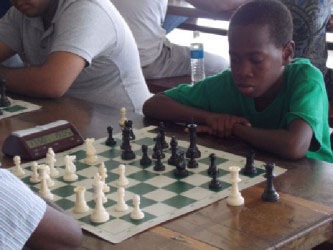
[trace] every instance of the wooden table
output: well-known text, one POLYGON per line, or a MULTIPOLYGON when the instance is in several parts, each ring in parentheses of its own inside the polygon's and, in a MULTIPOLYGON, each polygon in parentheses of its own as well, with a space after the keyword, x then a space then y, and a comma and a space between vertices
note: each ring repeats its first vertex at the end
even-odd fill
MULTIPOLYGON (((333 165, 307 159, 292 162, 279 159, 273 155, 257 152, 255 157, 259 160, 273 162, 288 169, 286 173, 274 179, 275 186, 280 195, 280 201, 272 203, 264 202, 260 198, 265 186, 265 182, 242 191, 245 201, 245 205, 240 207, 231 207, 227 205, 225 199, 199 210, 152 228, 121 243, 114 245, 103 240, 85 231, 82 249, 167 249, 256 249, 279 248, 297 248, 308 249, 325 241, 332 237, 333 187, 333 165)), ((0 147, 11 131, 32 127, 61 119, 67 120, 75 125, 84 137, 93 137, 98 138, 107 136, 106 127, 111 124, 117 124, 119 120, 119 110, 98 105, 94 105, 71 98, 63 98, 56 100, 48 100, 26 99, 43 106, 40 110, 0 120, 0 147)), ((222 140, 206 136, 197 136, 197 143, 245 156, 248 146, 237 140, 222 140)), ((133 120, 134 126, 139 128, 148 124, 155 124, 156 121, 148 120, 137 114, 128 113, 127 117, 133 120)), ((182 129, 170 124, 166 124, 167 132, 175 135, 181 139, 187 138, 182 129)), ((4 166, 8 167, 12 165, 11 160, 0 154, 0 159, 4 166)), ((115 126, 114 133, 121 131, 115 126)))

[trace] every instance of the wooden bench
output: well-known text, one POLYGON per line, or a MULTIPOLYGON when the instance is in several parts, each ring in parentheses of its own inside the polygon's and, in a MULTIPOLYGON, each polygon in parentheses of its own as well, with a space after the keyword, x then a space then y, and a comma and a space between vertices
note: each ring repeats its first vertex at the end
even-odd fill
POLYGON ((191 83, 191 77, 189 76, 181 76, 177 77, 171 77, 159 79, 146 79, 146 82, 148 87, 150 91, 151 92, 155 94, 177 86, 182 83, 191 83))

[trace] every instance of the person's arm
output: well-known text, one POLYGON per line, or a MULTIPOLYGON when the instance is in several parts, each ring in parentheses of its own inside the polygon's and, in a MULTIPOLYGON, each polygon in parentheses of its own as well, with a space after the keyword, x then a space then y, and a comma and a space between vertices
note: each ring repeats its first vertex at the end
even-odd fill
POLYGON ((216 13, 223 11, 231 11, 237 9, 240 5, 253 0, 187 0, 185 1, 191 4, 197 8, 216 13))
MULTIPOLYGON (((85 66, 85 60, 79 56, 68 52, 52 52, 47 58, 44 64, 40 65, 33 65, 25 67, 26 68, 13 69, 0 66, 0 74, 5 80, 7 89, 16 93, 36 97, 47 97, 52 98, 61 97, 69 88, 85 66)), ((0 53, 0 59, 2 56, 2 51, 0 53)), ((0 52, 2 48, 0 47, 0 52)))
POLYGON ((77 222, 73 218, 66 214, 56 209, 52 206, 48 205, 46 209, 45 213, 42 219, 35 230, 27 241, 26 246, 32 249, 46 249, 51 250, 64 249, 62 250, 71 249, 77 249, 81 246, 82 238, 82 232, 81 228, 77 222))
POLYGON ((16 52, 14 51, 4 44, 5 43, 0 42, 0 62, 2 62, 14 55, 16 52))
POLYGON ((240 124, 236 124, 234 127, 233 134, 238 137, 252 145, 258 148, 278 155, 283 158, 292 160, 299 159, 305 156, 306 153, 309 149, 313 133, 311 128, 304 120, 300 119, 295 119, 289 126, 287 130, 280 129, 278 130, 264 129, 249 127, 244 126, 240 124))

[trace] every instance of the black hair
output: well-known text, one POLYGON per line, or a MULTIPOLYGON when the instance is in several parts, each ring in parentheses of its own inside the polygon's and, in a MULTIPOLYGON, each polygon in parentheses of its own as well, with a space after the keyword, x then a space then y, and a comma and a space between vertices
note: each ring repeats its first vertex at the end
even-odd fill
POLYGON ((269 26, 269 33, 271 41, 279 48, 284 47, 288 42, 292 40, 293 30, 293 25, 291 13, 285 5, 279 1, 275 0, 255 0, 245 4, 238 8, 231 18, 229 28, 230 30, 234 26, 244 26, 253 24, 260 26, 269 26))

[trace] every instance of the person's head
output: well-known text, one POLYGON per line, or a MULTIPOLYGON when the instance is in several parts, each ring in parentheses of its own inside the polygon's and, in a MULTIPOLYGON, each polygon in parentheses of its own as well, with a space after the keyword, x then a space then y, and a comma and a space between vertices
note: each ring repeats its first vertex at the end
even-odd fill
POLYGON ((235 83, 241 92, 246 95, 251 97, 274 96, 278 90, 280 85, 285 64, 288 64, 293 56, 294 48, 294 42, 292 41, 293 27, 291 14, 285 5, 278 1, 274 0, 255 0, 241 6, 232 17, 230 22, 228 35, 231 70, 235 83))
POLYGON ((33 17, 42 16, 48 8, 50 4, 50 1, 55 1, 53 0, 11 0, 12 5, 24 14, 29 17, 33 17))

